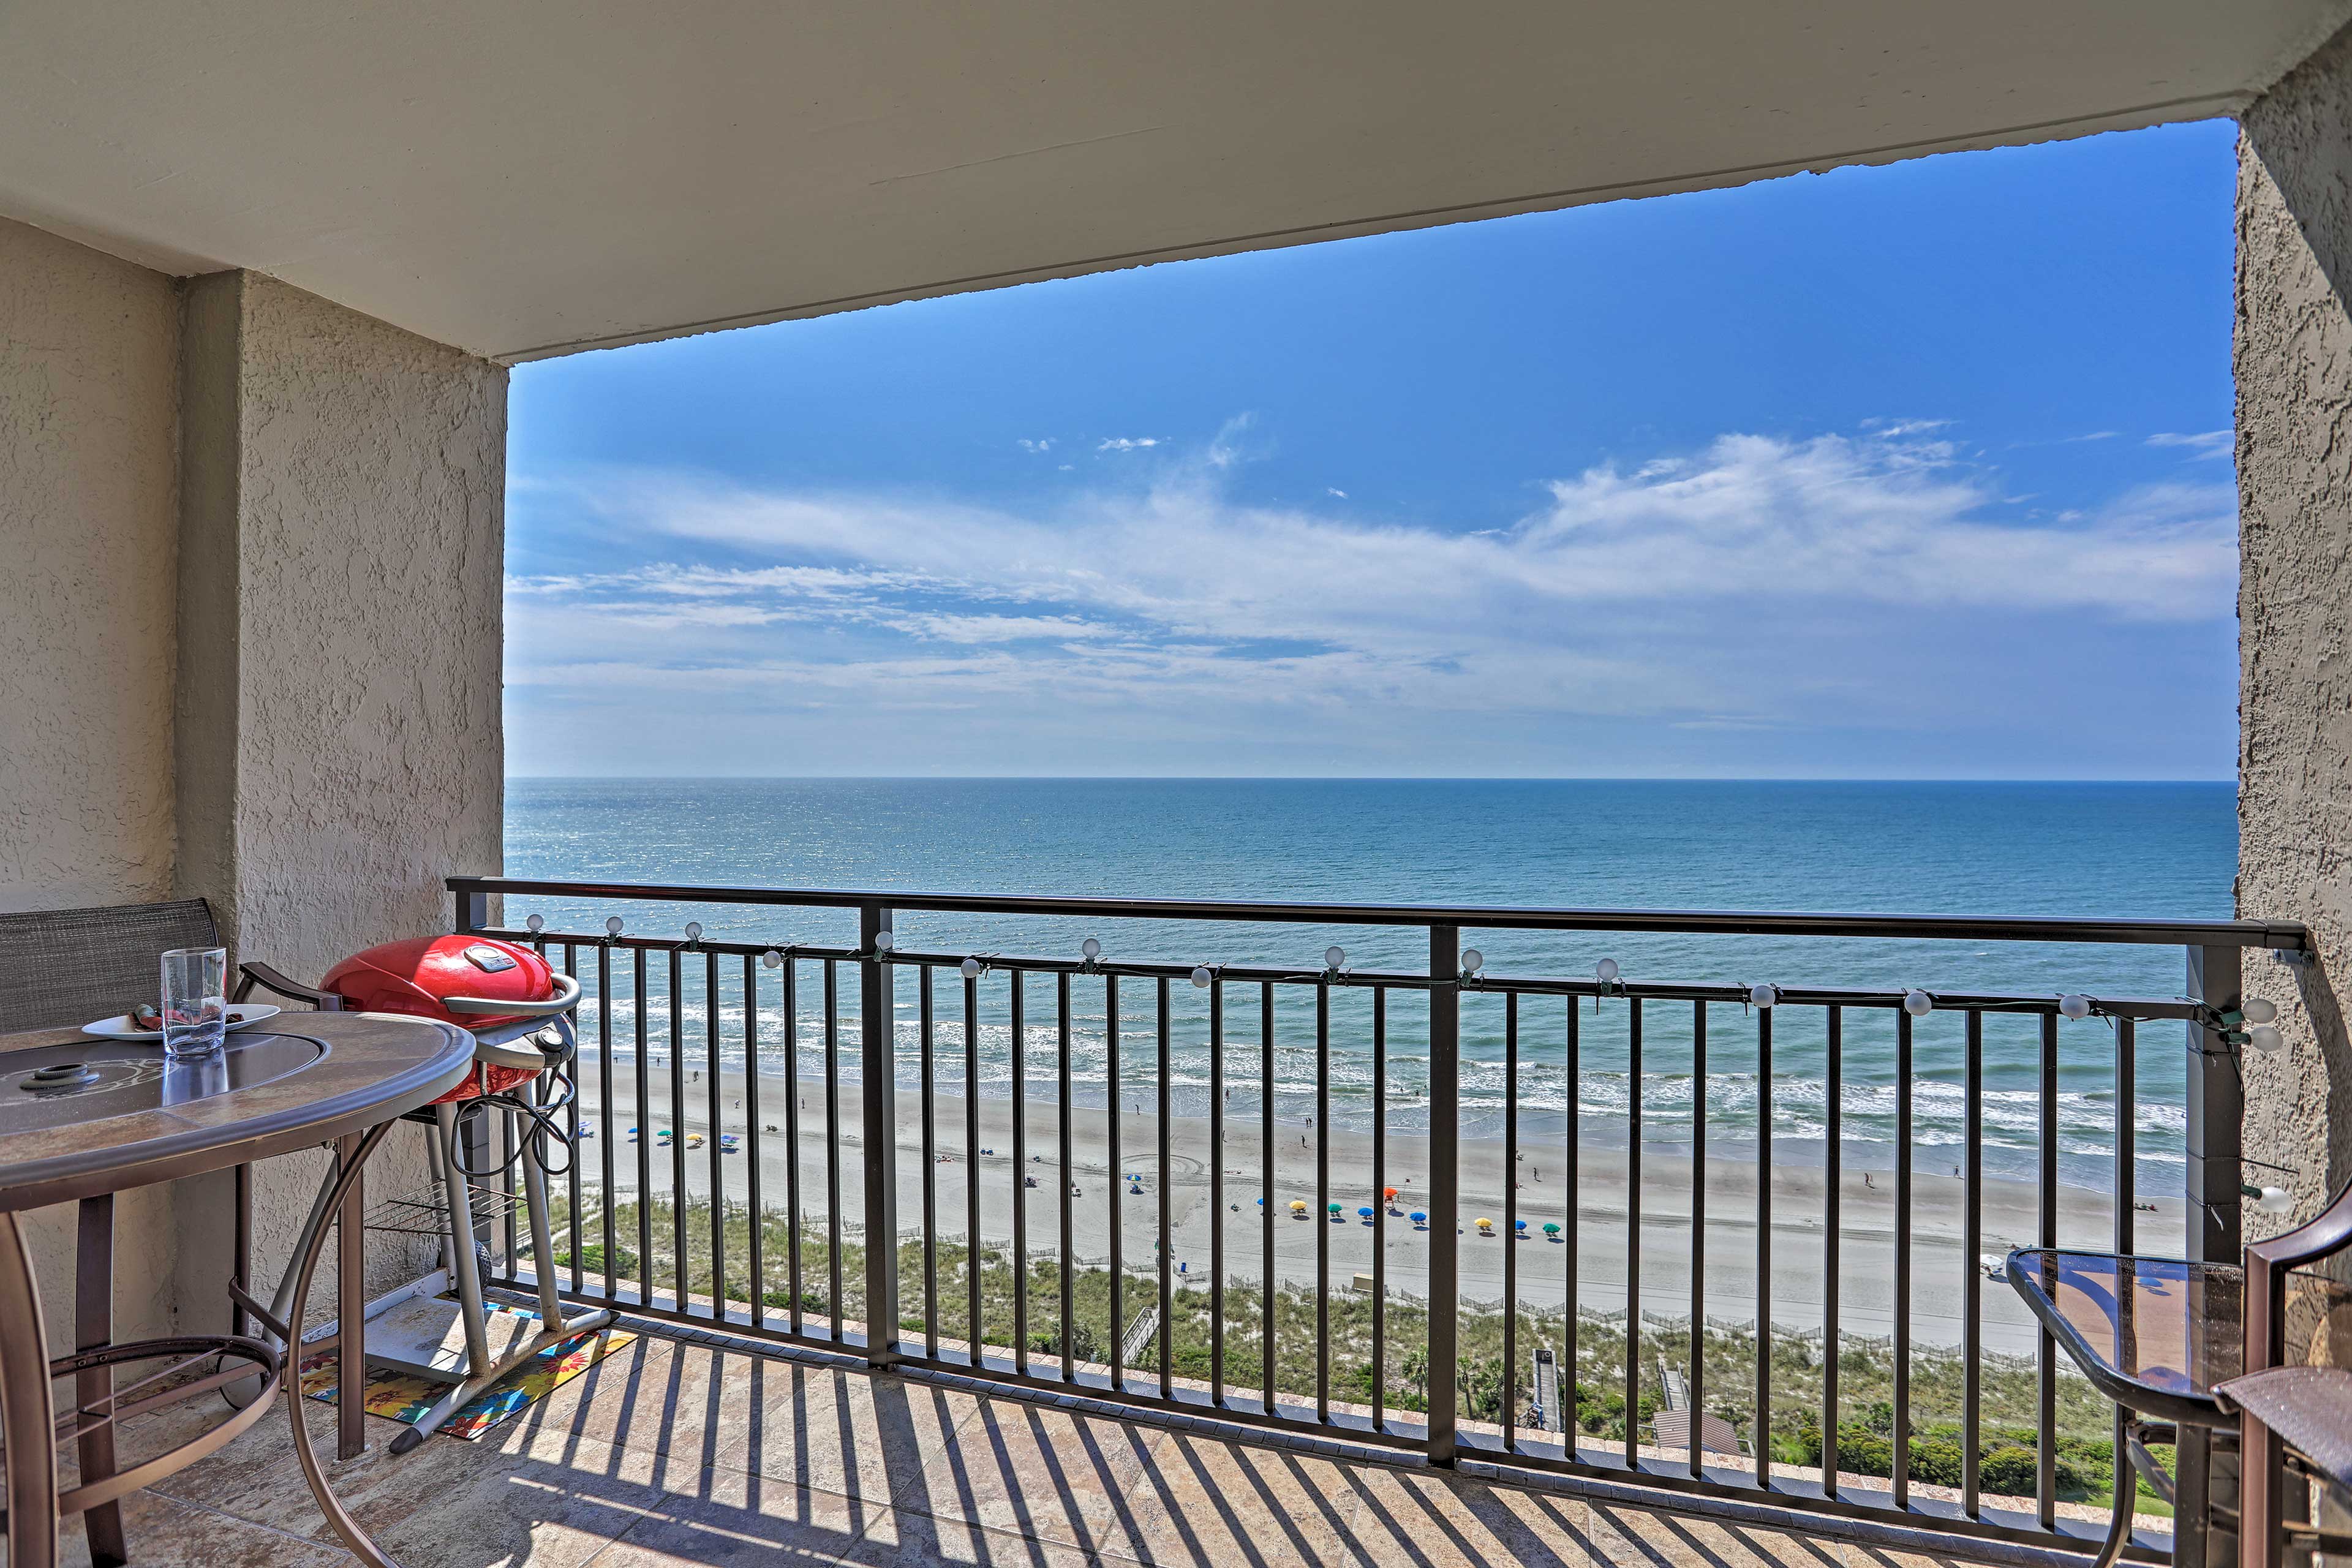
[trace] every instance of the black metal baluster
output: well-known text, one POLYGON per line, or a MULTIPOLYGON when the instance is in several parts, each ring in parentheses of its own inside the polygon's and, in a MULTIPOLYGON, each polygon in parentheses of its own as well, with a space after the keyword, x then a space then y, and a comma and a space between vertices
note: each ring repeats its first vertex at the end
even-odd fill
POLYGON ((1162 975, 1156 982, 1158 1197, 1159 1332, 1159 1395, 1164 1400, 1172 1396, 1173 1272, 1171 1204, 1171 1133, 1170 980, 1162 975))
POLYGON ((1757 1094, 1758 1098, 1756 1326, 1755 1406, 1751 1446, 1759 1488, 1772 1489, 1770 1441, 1771 1257, 1772 1192, 1771 1147, 1772 1127, 1771 1009, 1758 1010, 1757 1094))
POLYGON ((1057 1076, 1056 1123, 1060 1191, 1058 1194, 1060 1322, 1059 1347, 1061 1382, 1069 1383, 1075 1379, 1073 1152, 1071 1117, 1072 1067, 1071 1062, 1070 975, 1066 971, 1056 973, 1057 1076))
POLYGON ((1109 1343, 1110 1385, 1115 1393, 1125 1392, 1125 1310, 1122 1195, 1126 1185, 1122 1157, 1119 1061, 1120 1041, 1118 976, 1105 975, 1105 1036, 1109 1236, 1109 1343))
MULTIPOLYGON (((2040 1019, 2040 1132, 2038 1244, 2045 1249, 2056 1247, 2058 1182, 2058 1016, 2046 1012, 2040 1019)), ((2036 1437, 2037 1471, 2036 1481, 2037 1519, 2044 1530, 2054 1528, 2056 1438, 2055 1428, 2056 1376, 2055 1341, 2045 1326, 2037 1330, 2036 1437)))
POLYGON ((1825 1052, 1825 1110, 1823 1279, 1823 1363, 1822 1384, 1822 1479, 1823 1495, 1830 1499, 1838 1496, 1838 1441, 1840 1325, 1840 1276, 1843 1075, 1842 1045, 1843 1009, 1833 1005, 1827 1009, 1825 1052))
MULTIPOLYGON (((1517 1210, 1517 1163, 1518 993, 1506 993, 1506 1037, 1505 1112, 1503 1170, 1506 1247, 1503 1261, 1504 1310, 1501 1410, 1502 1443, 1506 1453, 1516 1449, 1516 1394, 1518 1302, 1516 1263, 1518 1242, 1517 1210)), ((1377 1207, 1385 1209, 1385 1202, 1377 1202, 1377 1207)))
POLYGON ((1019 969, 1010 971, 1011 1078, 1013 1159, 1012 1220, 1013 1259, 1013 1360, 1016 1375, 1027 1376, 1028 1327, 1027 1173, 1025 1112, 1025 977, 1019 969))
POLYGON ((1223 1303, 1224 1167, 1223 985, 1222 975, 1213 975, 1211 984, 1211 1104, 1210 1108, 1211 1245, 1211 1401, 1217 1406, 1224 1405, 1223 1375, 1224 1321, 1223 1303))
POLYGON ((2115 1181, 2115 1245, 2117 1254, 2131 1255, 2136 1249, 2136 1020, 2127 1017, 2116 1019, 2116 1127, 2115 1181))
POLYGON ((596 957, 599 1047, 598 1067, 602 1190, 600 1194, 601 1224, 605 1300, 617 1299, 616 1172, 614 1096, 613 1068, 611 946, 608 942, 598 946, 596 957))
POLYGON ((1639 1401, 1642 1342, 1640 1297, 1642 1225, 1642 1167, 1643 1003, 1637 996, 1629 1002, 1628 1147, 1625 1312, 1624 1409, 1625 1430, 1624 1466, 1630 1470, 1639 1470, 1639 1401))
MULTIPOLYGON (((838 1345, 845 1337, 845 1306, 843 1287, 843 1239, 841 1215, 841 1143, 840 1131, 838 960, 823 960, 824 1116, 830 1337, 838 1345)), ((866 1245, 875 1245, 875 1238, 869 1237, 866 1245)))
POLYGON ((979 1022, 978 980, 976 974, 963 980, 964 1018, 964 1086, 966 1100, 966 1179, 967 1233, 965 1256, 968 1321, 968 1359, 974 1369, 983 1365, 982 1349, 981 1176, 979 1056, 978 1051, 979 1022))
POLYGON ((790 1331, 796 1335, 803 1333, 803 1214, 801 1190, 802 1170, 799 1131, 801 1103, 797 1038, 797 960, 786 952, 781 968, 782 1013, 784 1026, 785 1113, 788 1258, 787 1263, 788 1316, 790 1331))
POLYGON ((673 1186, 671 1200, 675 1310, 683 1315, 688 1310, 690 1260, 687 1174, 686 1072, 683 1058, 682 1009, 682 952, 675 944, 667 949, 670 1089, 668 1110, 674 1123, 671 1141, 673 1186))
POLYGON ((640 1121, 638 1138, 638 1281, 640 1304, 649 1309, 654 1305, 652 1288, 651 1146, 656 1132, 651 1123, 650 1095, 646 998, 647 973, 646 950, 641 947, 633 949, 633 998, 635 1005, 635 1088, 640 1121))
POLYGON ((1893 1295, 1894 1363, 1893 1373, 1893 1500, 1896 1509, 1909 1509, 1909 1463, 1913 1191, 1914 1177, 1913 1127, 1914 1038, 1912 1016, 1899 1008, 1895 1012, 1897 1034, 1895 1071, 1897 1121, 1893 1295))
POLYGON ((1570 1459, 1577 1456, 1578 1352, 1580 1228, 1580 1021, 1576 996, 1566 998, 1564 1044, 1564 1100, 1563 1230, 1565 1249, 1561 1368, 1564 1452, 1570 1459))
POLYGON ((926 1356, 936 1360, 938 1354, 938 1272, 937 1158, 935 1123, 937 1095, 935 1059, 934 969, 927 963, 919 968, 919 1131, 923 1173, 921 1195, 923 1240, 924 1341, 926 1356))
MULTIPOLYGON (((1328 977, 1318 984, 1315 1107, 1317 1185, 1313 1218, 1317 1232, 1317 1325, 1316 1410, 1318 1423, 1329 1424, 1330 1292, 1328 1223, 1329 1177, 1330 985, 1328 977)), ((1383 1189, 1376 1185, 1376 1222, 1373 1247, 1376 1255, 1381 1247, 1387 1205, 1383 1189)))
POLYGON ((746 952, 741 958, 744 1017, 744 1137, 751 1158, 747 1171, 749 1221, 747 1240, 751 1321, 755 1330, 763 1329, 766 1306, 764 1270, 763 1121, 759 1093, 761 1075, 758 1038, 758 958, 746 952))
POLYGON ((1981 1242, 1981 1158, 1983 1120, 1982 1013, 1972 1010, 1966 1014, 1964 1071, 1965 1158, 1961 1296, 1963 1347, 1962 1511, 1972 1520, 1980 1515, 1979 1461, 1980 1401, 1981 1269, 1979 1262, 1981 1242))
POLYGON ((705 952, 706 1066, 709 1086, 708 1096, 710 1129, 709 1151, 711 1205, 711 1313, 714 1322, 725 1322, 729 1298, 725 1268, 724 1233, 727 1215, 721 1137, 723 1098, 719 1053, 720 984, 719 975, 719 953, 715 950, 705 952))
MULTIPOLYGON (((1386 986, 1374 986, 1372 994, 1373 1102, 1372 1131, 1372 1184, 1375 1193, 1385 1194, 1387 1057, 1386 1048, 1386 986)), ((1372 1254, 1371 1405, 1375 1430, 1385 1428, 1385 1245, 1381 1227, 1376 1226, 1372 1254)), ((1317 1224, 1328 1226, 1328 1198, 1324 1211, 1316 1216, 1317 1224)))
POLYGON ((1260 987, 1261 1030, 1260 1124, 1261 1165, 1260 1179, 1263 1248, 1260 1309, 1265 1414, 1271 1418, 1276 1414, 1276 1285, 1275 1250, 1276 1198, 1274 1131, 1275 1121, 1275 1005, 1273 983, 1265 981, 1260 987))
POLYGON ((1688 1471, 1694 1478, 1703 1475, 1701 1427, 1706 1407, 1705 1359, 1706 1334, 1705 1258, 1706 1205, 1707 1171, 1706 1141, 1708 1069, 1706 1054, 1707 1008, 1704 999, 1693 1002, 1692 1157, 1690 1283, 1689 1420, 1686 1436, 1688 1471))
MULTIPOLYGON (((579 1071, 576 1055, 571 1069, 575 1086, 566 1117, 571 1147, 568 1152, 567 1199, 567 1223, 572 1292, 579 1294, 583 1287, 581 1257, 583 1247, 581 1219, 582 1190, 579 1151, 582 1141, 580 1099, 576 1087, 579 1071)), ((564 949, 563 973, 576 981, 578 971, 576 943, 565 942, 564 949)), ((604 1004, 600 994, 598 1009, 602 1010, 604 1004)))

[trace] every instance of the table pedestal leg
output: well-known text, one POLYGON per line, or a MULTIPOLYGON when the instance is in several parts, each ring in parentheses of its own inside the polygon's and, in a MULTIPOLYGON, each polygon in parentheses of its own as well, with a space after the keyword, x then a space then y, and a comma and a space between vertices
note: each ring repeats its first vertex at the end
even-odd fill
POLYGON ((0 1439, 5 1439, 9 1560, 14 1568, 50 1568, 57 1559, 58 1526, 54 1425, 46 1332, 30 1256, 16 1213, 0 1213, 0 1439))
MULTIPOLYGON (((83 1199, 79 1205, 78 1264, 75 1314, 77 1350, 100 1349, 112 1342, 111 1305, 113 1284, 114 1196, 110 1193, 83 1199)), ((120 1568, 129 1561, 119 1502, 107 1502, 88 1510, 83 1517, 92 1560, 97 1568, 120 1568)), ((116 1462, 114 1429, 110 1422, 79 1438, 78 1454, 81 1480, 84 1484, 113 1475, 116 1462)), ((75 1398, 83 1409, 106 1414, 114 1395, 112 1368, 101 1367, 78 1374, 75 1398)))

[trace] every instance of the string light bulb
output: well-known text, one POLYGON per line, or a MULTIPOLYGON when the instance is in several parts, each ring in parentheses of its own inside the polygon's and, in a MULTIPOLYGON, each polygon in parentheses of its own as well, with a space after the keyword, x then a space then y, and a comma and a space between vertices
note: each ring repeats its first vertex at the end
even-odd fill
POLYGON ((2242 1017, 2251 1025, 2263 1025, 2273 1023, 2277 1016, 2277 1009, 2275 1004, 2266 999, 2258 997, 2245 1000, 2241 1010, 2242 1017))
POLYGON ((977 956, 968 956, 960 964, 960 973, 964 980, 975 980, 982 973, 985 966, 977 956))
POLYGON ((1081 948, 1082 955, 1090 963, 1099 958, 1102 949, 1099 940, 1090 937, 1084 941, 1081 948))
POLYGON ((885 929, 877 932, 874 938, 874 947, 878 952, 887 952, 892 950, 895 944, 894 934, 888 930, 885 929))
POLYGON ((2089 1016, 2093 1007, 2093 999, 2084 994, 2064 994, 2059 999, 2059 1013, 2068 1019, 2080 1020, 2089 1016))
POLYGON ((1192 984, 1196 987, 1205 989, 1211 984, 1213 977, 1211 970, 1205 964, 1194 968, 1191 975, 1192 984))
POLYGON ((622 932, 624 928, 623 918, 616 915, 609 918, 605 923, 605 929, 609 936, 618 937, 622 932))
POLYGON ((703 932, 703 926, 698 922, 689 921, 685 928, 685 934, 689 942, 698 942, 703 932))
POLYGON ((2264 1185, 2259 1188, 2256 1197, 2256 1207, 2264 1213, 2275 1215, 2289 1213, 2294 1207, 2294 1198, 2285 1189, 2273 1185, 2264 1185))
POLYGON ((1464 949, 1460 956, 1461 972, 1466 976, 1475 976, 1483 966, 1485 960, 1481 951, 1475 948, 1464 949))
POLYGON ((545 921, 543 915, 533 913, 527 920, 525 923, 528 929, 535 934, 544 930, 545 921))
POLYGON ((1759 1009, 1769 1009, 1778 1005, 1781 995, 1778 986, 1769 983, 1763 983, 1749 987, 1748 994, 1748 1002, 1759 1009))
POLYGON ((761 959, 764 966, 772 970, 780 968, 784 961, 782 953, 778 949, 772 948, 765 951, 761 959))
POLYGON ((2261 1024, 2248 1030, 2247 1041, 2255 1050, 2273 1055, 2284 1049, 2286 1042, 2281 1030, 2270 1024, 2261 1024))
POLYGON ((1327 971, 1337 972, 1343 967, 1346 957, 1345 950, 1337 944, 1327 949, 1324 956, 1327 971))
POLYGON ((1622 972, 1618 962, 1612 958, 1603 957, 1596 966, 1596 976, 1605 984, 1614 984, 1619 979, 1622 972))
POLYGON ((1915 988, 1907 991, 1903 999, 1902 1005, 1904 1011, 1914 1017, 1924 1016, 1930 1013, 1935 1005, 1933 997, 1924 990, 1915 988))

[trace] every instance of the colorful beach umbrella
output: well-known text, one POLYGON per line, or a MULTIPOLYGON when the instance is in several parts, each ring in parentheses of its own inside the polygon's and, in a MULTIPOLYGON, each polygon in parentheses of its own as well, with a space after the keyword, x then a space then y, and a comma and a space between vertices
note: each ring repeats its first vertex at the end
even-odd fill
POLYGON ((1547 1222, 1541 1226, 1548 1237, 1557 1239, 1562 1228, 1558 1222, 1547 1222))
POLYGON ((1417 1228, 1426 1229, 1428 1217, 1425 1212, 1420 1211, 1413 1211, 1409 1217, 1417 1228))
POLYGON ((1303 1216, 1307 1212, 1308 1205, 1303 1200, 1292 1200, 1289 1206, 1293 1213, 1303 1216))

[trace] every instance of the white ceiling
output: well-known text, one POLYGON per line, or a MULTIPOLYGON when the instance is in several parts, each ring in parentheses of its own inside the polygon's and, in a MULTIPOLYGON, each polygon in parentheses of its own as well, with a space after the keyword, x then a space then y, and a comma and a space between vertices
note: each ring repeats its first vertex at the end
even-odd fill
POLYGON ((251 267, 435 339, 508 360, 1089 270, 1749 180, 1792 171, 2231 113, 2352 16, 2352 0, 1076 0, 916 5, 880 0, 19 0, 0 8, 0 211, 172 272, 251 267))

